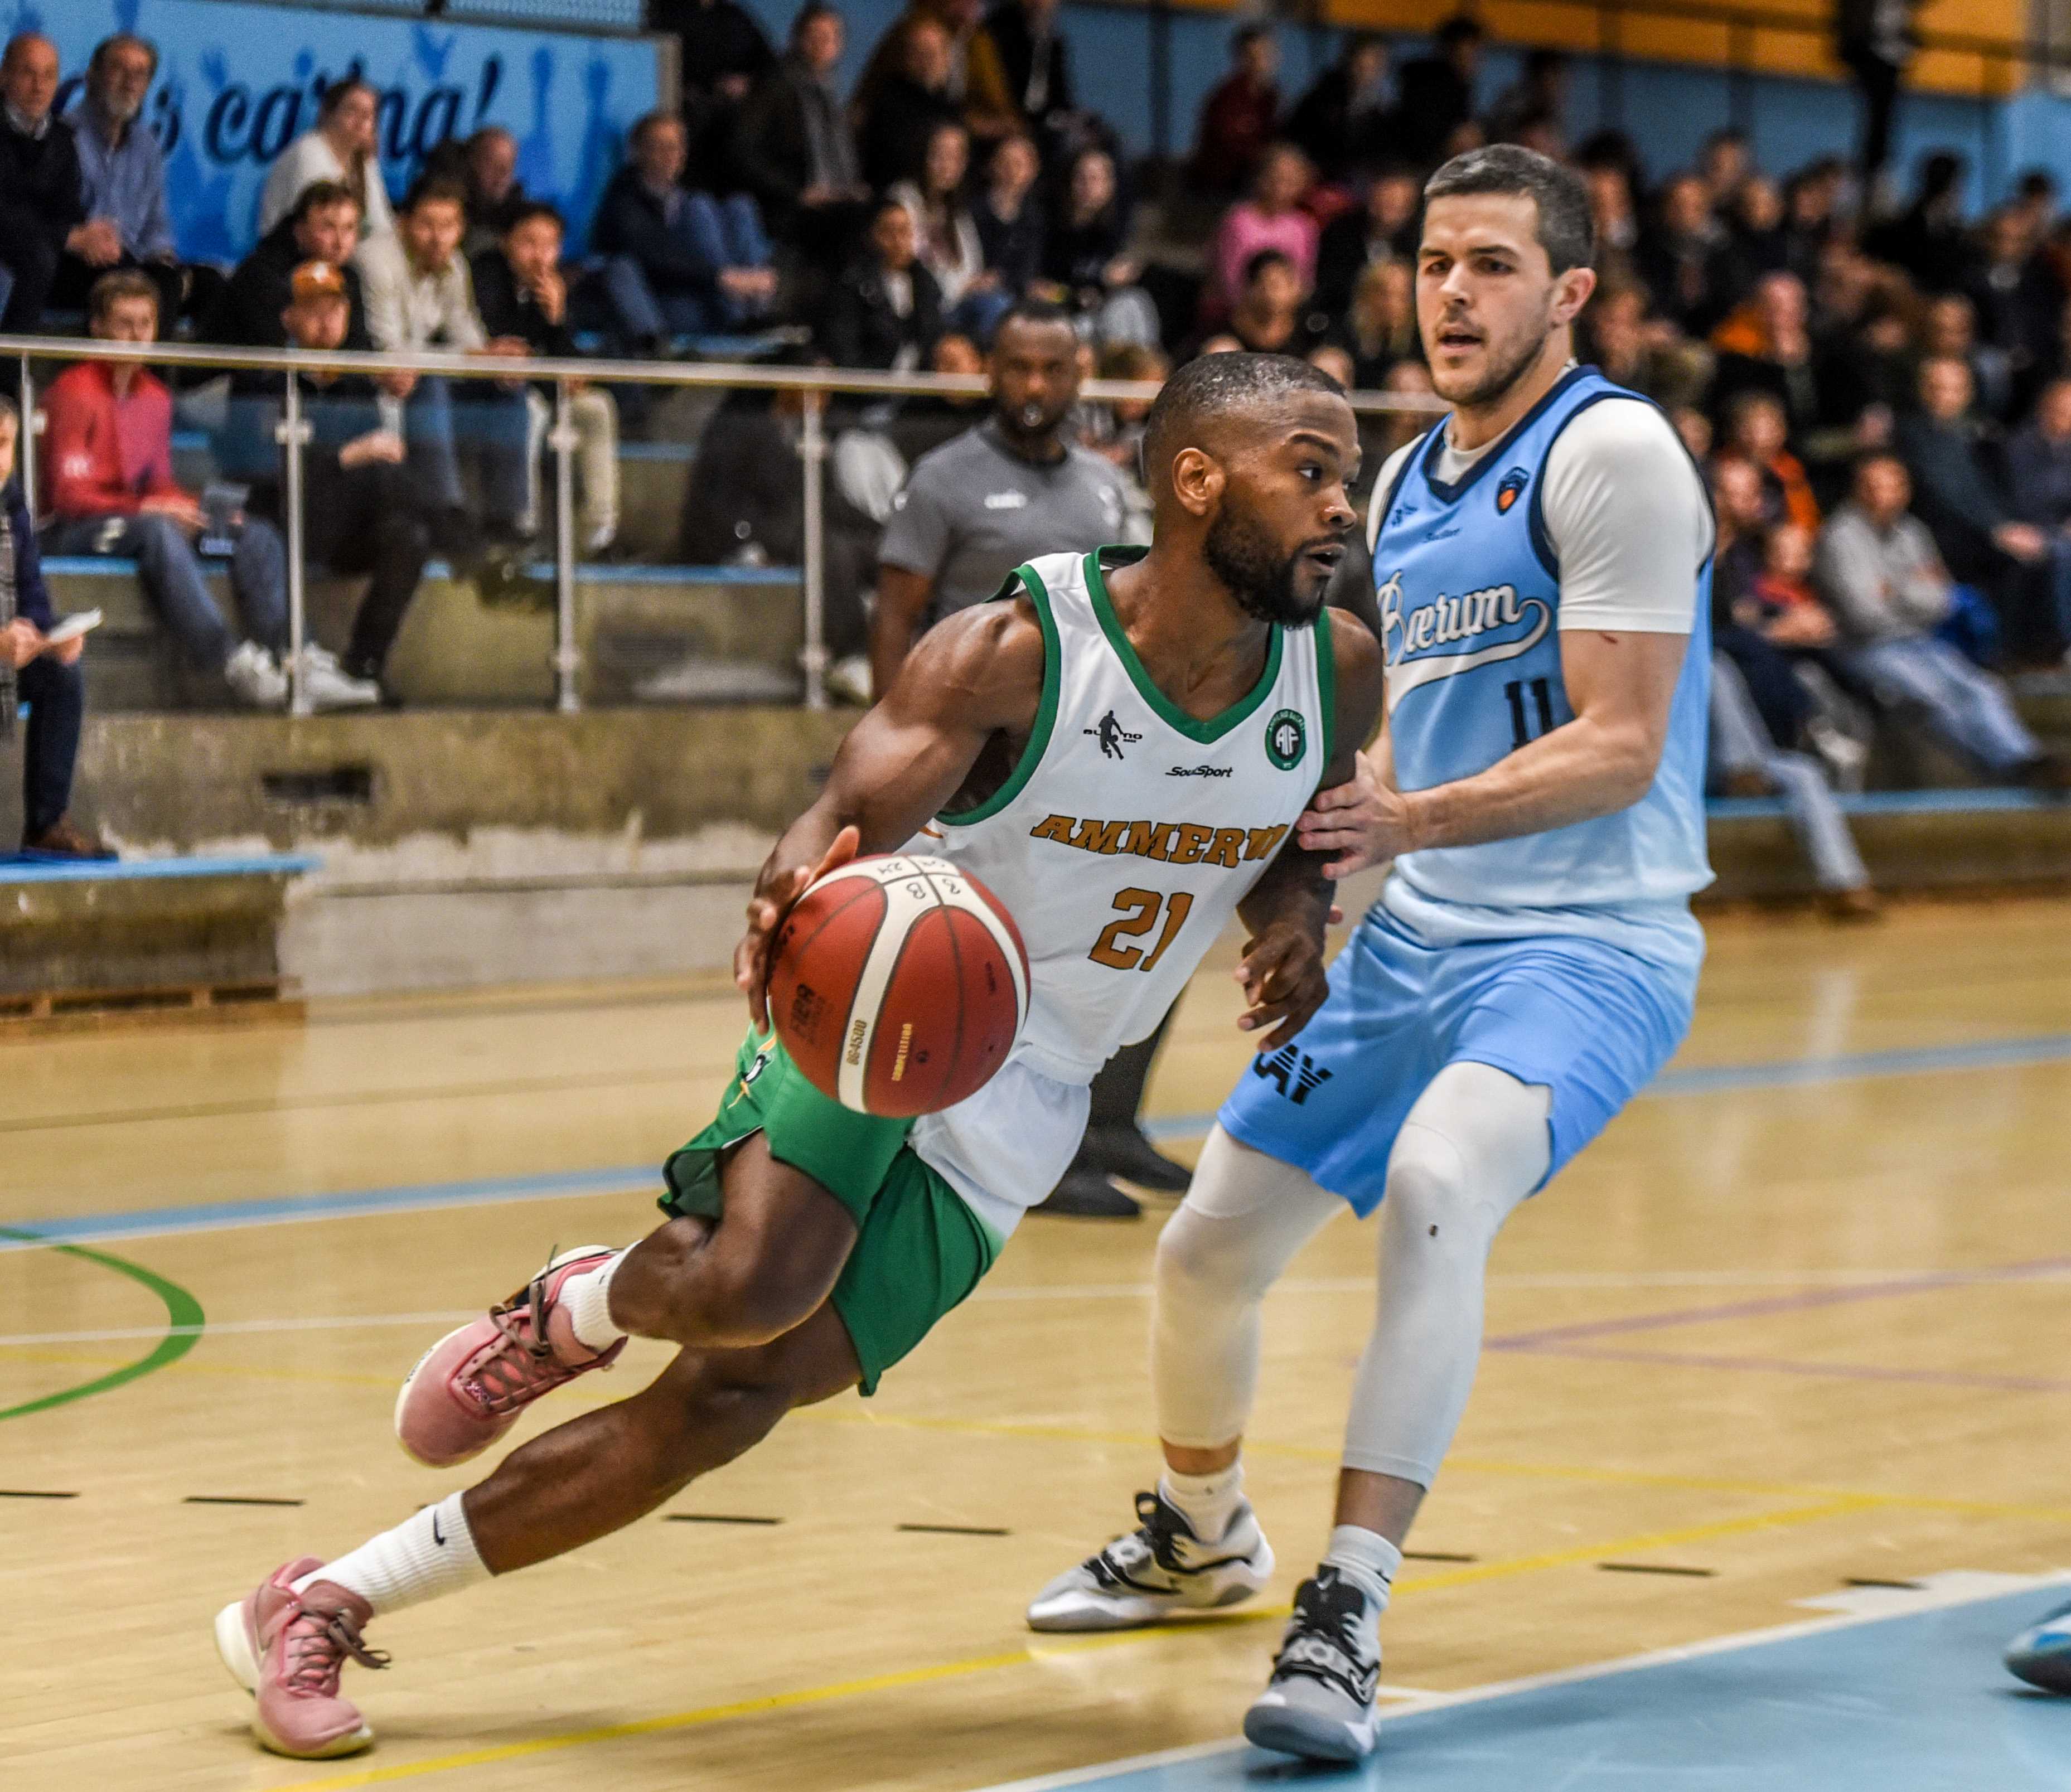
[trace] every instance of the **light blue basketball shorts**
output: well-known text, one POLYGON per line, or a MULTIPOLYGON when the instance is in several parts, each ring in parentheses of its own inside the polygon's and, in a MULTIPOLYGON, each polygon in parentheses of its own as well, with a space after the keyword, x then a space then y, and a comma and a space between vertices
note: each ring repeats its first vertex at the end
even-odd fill
POLYGON ((1597 939, 1557 935, 1433 946, 1379 906, 1361 924, 1329 969, 1330 996, 1292 1044, 1254 1060, 1218 1114, 1221 1127, 1235 1139, 1302 1170, 1365 1216, 1380 1203, 1394 1140, 1413 1106, 1442 1067, 1458 1061, 1484 1064, 1551 1091, 1549 1181, 1659 1070, 1685 1038, 1692 1018, 1698 970, 1661 966, 1597 939))

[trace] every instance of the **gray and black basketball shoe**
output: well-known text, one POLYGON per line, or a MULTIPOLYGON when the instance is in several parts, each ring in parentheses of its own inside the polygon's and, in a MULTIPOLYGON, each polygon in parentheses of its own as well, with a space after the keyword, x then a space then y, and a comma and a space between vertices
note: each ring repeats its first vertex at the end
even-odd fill
POLYGON ((1243 1727, 1246 1738, 1258 1747, 1313 1759, 1355 1762, 1372 1752, 1378 1737, 1376 1699, 1381 1663, 1378 1639, 1379 1597, 1353 1576, 1327 1562, 1300 1586, 1266 1691, 1249 1708, 1243 1727))
POLYGON ((1027 1610, 1027 1623, 1036 1631, 1086 1631, 1117 1630, 1155 1624, 1180 1612, 1215 1610, 1238 1603, 1260 1590, 1272 1574, 1275 1560, 1249 1502, 1241 1500, 1221 1538, 1205 1542, 1196 1536, 1185 1515, 1158 1492, 1141 1491, 1135 1497, 1139 1527, 1047 1585, 1027 1610))

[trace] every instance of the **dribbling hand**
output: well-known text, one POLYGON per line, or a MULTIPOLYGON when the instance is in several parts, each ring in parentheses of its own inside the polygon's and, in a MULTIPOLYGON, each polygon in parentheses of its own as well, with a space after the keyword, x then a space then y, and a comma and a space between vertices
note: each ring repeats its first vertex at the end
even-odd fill
POLYGON ((767 994, 770 948, 783 919, 807 888, 818 879, 857 856, 860 843, 859 830, 852 825, 843 827, 815 867, 765 865, 747 909, 747 928, 734 955, 735 983, 748 998, 752 1022, 759 1034, 769 1030, 767 994))
POLYGON ((1357 772, 1348 782, 1318 791, 1296 825, 1298 844, 1306 851, 1333 855, 1323 871, 1334 881, 1373 865, 1384 863, 1412 849, 1412 824, 1408 805, 1401 793, 1383 781, 1367 754, 1361 751, 1356 757, 1357 772))

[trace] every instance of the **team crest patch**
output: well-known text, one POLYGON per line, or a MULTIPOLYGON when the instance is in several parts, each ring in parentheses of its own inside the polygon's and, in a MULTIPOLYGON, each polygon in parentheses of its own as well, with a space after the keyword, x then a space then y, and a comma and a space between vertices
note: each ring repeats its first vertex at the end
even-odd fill
POLYGON ((1264 741, 1269 761, 1279 770, 1290 770, 1301 762, 1306 750, 1306 724, 1299 712, 1288 708, 1275 712, 1268 724, 1264 741))
POLYGON ((1527 487, 1531 476, 1524 467, 1513 467, 1504 474, 1496 490, 1495 504, 1499 514, 1507 514, 1527 487))

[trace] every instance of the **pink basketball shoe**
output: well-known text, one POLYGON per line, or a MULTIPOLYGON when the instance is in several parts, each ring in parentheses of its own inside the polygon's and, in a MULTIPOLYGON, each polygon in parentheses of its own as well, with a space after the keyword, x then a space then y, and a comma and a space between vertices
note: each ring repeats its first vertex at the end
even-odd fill
POLYGON ((214 1622, 218 1652, 232 1675, 256 1698, 252 1725, 256 1739, 271 1752, 295 1758, 325 1759, 357 1753, 370 1745, 374 1737, 356 1707, 340 1695, 341 1670, 347 1656, 369 1667, 384 1667, 389 1658, 364 1646, 360 1632, 373 1614, 365 1599, 331 1584, 318 1581, 298 1596, 292 1583, 322 1567, 318 1558, 307 1557, 285 1564, 244 1600, 223 1609, 214 1622))
POLYGON ((569 1277, 593 1269, 613 1253, 605 1247, 584 1247, 557 1255, 530 1284, 484 1317, 449 1333, 421 1357, 400 1387, 395 1413, 395 1427, 404 1452, 427 1466, 448 1467, 476 1456, 506 1433, 529 1404, 583 1372, 612 1366, 625 1346, 622 1339, 600 1354, 580 1343, 557 1298, 569 1277))

